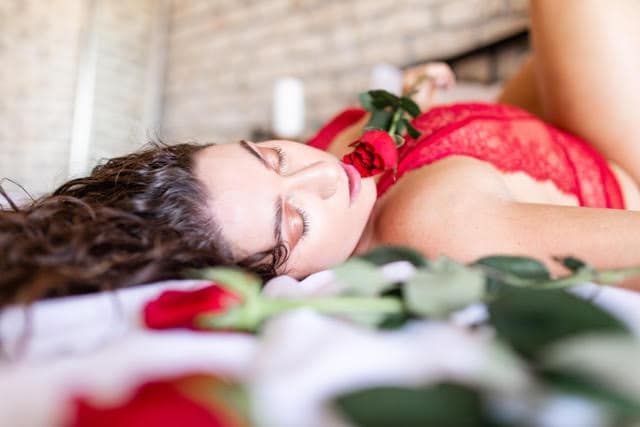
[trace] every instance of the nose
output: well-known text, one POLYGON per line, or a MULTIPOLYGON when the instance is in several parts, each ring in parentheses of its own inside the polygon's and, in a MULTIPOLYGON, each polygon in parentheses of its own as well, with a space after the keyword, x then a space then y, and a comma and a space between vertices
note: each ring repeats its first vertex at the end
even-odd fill
POLYGON ((288 189, 299 191, 306 191, 314 193, 323 199, 327 199, 333 196, 337 191, 342 170, 338 162, 319 161, 287 174, 286 179, 288 189))

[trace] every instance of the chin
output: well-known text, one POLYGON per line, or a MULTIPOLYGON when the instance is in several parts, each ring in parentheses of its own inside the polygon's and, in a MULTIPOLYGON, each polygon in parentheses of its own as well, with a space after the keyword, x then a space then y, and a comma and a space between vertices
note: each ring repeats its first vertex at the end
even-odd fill
POLYGON ((366 218, 365 223, 368 219, 370 214, 377 199, 377 190, 375 181, 371 178, 364 179, 360 195, 359 195, 361 200, 358 202, 362 203, 366 218))

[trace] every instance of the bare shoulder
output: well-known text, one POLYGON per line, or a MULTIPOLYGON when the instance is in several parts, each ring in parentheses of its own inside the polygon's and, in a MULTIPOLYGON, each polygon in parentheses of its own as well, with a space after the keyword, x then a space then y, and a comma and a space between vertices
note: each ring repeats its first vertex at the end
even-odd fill
MULTIPOLYGON (((479 199, 485 197, 510 198, 510 194, 499 172, 488 163, 466 156, 450 156, 404 175, 380 200, 383 206, 381 211, 397 213, 398 209, 425 207, 424 203, 431 205, 435 202, 450 202, 456 205, 467 200, 479 199)), ((442 209, 449 209, 444 205, 442 209)))
POLYGON ((404 175, 381 199, 376 230, 379 241, 385 244, 396 244, 413 246, 421 250, 428 256, 436 256, 444 252, 458 251, 451 245, 458 237, 462 237, 481 225, 481 218, 493 210, 492 206, 511 199, 510 195, 501 176, 494 168, 482 161, 466 156, 452 156, 404 175))
POLYGON ((640 212, 615 209, 589 208, 517 201, 510 196, 499 175, 493 168, 473 159, 446 159, 402 178, 380 201, 375 224, 375 244, 391 244, 411 246, 430 258, 445 255, 464 262, 469 262, 484 256, 495 254, 524 255, 534 257, 546 263, 552 272, 558 272, 558 264, 552 261, 553 256, 575 256, 598 268, 616 268, 640 263, 640 212))

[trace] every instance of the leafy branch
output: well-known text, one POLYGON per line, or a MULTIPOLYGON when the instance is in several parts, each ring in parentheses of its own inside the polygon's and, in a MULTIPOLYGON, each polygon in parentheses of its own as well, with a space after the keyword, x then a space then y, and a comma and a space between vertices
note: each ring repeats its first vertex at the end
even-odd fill
POLYGON ((408 96, 397 96, 385 90, 370 90, 359 95, 361 106, 372 113, 364 129, 367 130, 378 129, 386 131, 391 134, 398 146, 404 144, 404 138, 402 135, 405 130, 413 138, 419 138, 422 133, 412 125, 408 117, 413 118, 417 117, 421 112, 419 106, 408 96))

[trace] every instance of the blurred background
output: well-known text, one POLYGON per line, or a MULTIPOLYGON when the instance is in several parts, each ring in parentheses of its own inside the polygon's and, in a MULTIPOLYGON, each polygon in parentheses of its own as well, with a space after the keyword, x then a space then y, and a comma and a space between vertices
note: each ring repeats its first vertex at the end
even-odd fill
MULTIPOLYGON (((0 0, 0 176, 17 181, 36 196, 71 178, 84 174, 100 159, 133 151, 152 138, 167 142, 202 141, 229 142, 244 138, 262 139, 277 133, 299 141, 307 138, 340 109, 357 102, 358 93, 394 79, 394 71, 428 61, 446 60, 458 75, 459 85, 455 90, 439 95, 441 102, 463 99, 492 100, 501 82, 513 74, 529 50, 526 0, 68 0, 0 0)), ((13 184, 4 182, 7 189, 16 191, 13 184)))

